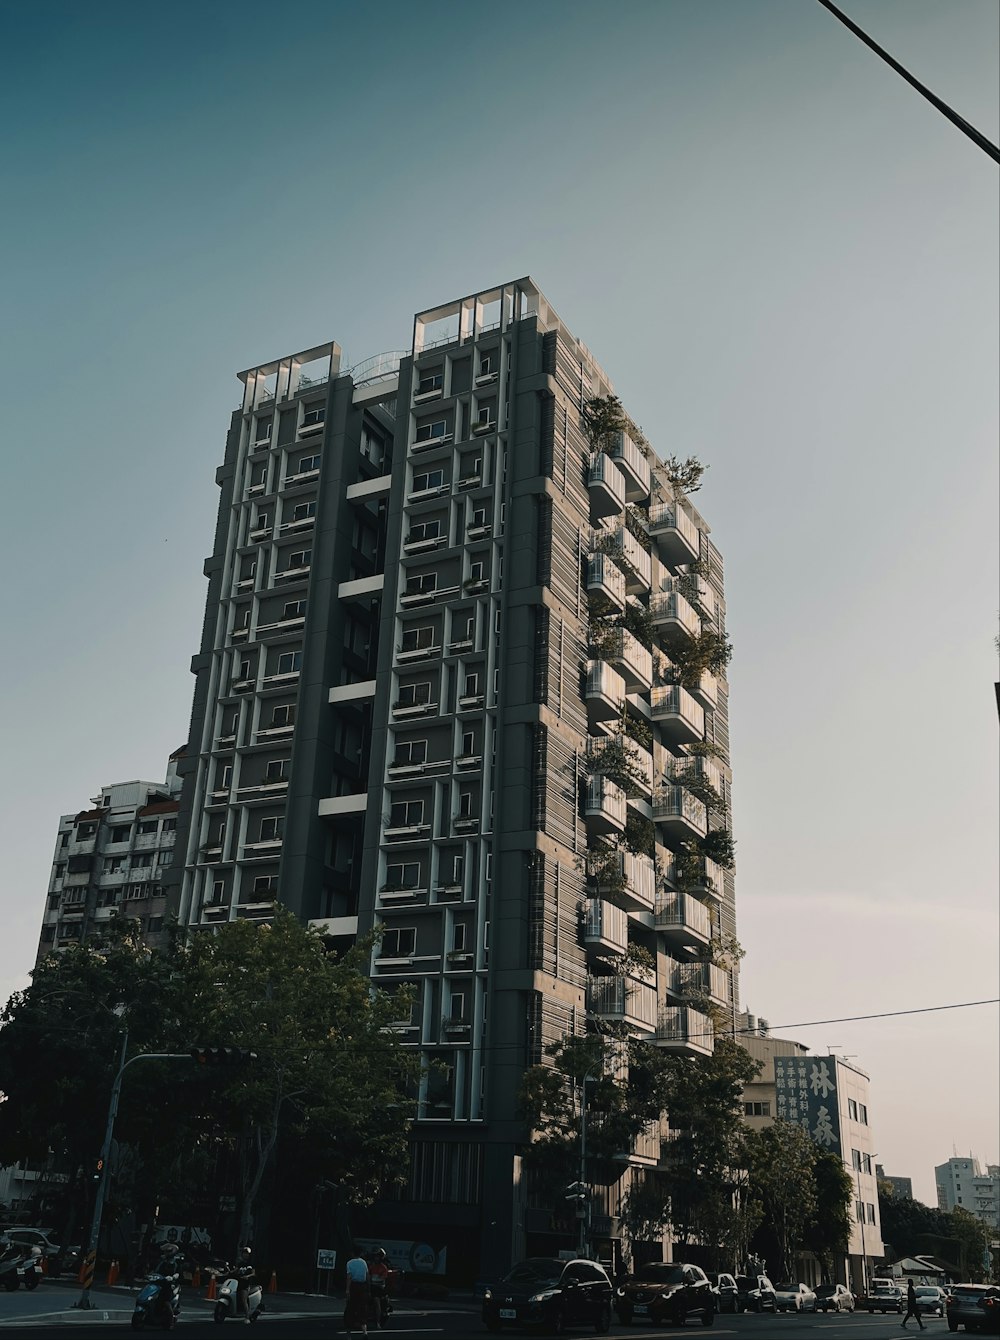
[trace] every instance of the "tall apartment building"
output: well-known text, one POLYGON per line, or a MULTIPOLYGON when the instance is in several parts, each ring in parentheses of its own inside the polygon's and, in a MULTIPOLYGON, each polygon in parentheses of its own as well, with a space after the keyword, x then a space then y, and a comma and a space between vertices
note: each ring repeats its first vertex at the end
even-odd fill
POLYGON ((166 914, 166 874, 173 859, 181 784, 177 768, 183 749, 170 756, 164 782, 134 781, 114 783, 100 788, 90 801, 90 808, 60 818, 37 957, 100 934, 111 918, 121 914, 138 923, 149 944, 159 944, 166 914))
MULTIPOLYGON (((524 1068, 546 1059, 546 1046, 600 1018, 624 1023, 652 1044, 694 1056, 712 1051, 711 1009, 734 1010, 738 985, 710 950, 735 928, 733 874, 700 849, 709 829, 729 828, 728 688, 724 676, 680 674, 683 648, 705 632, 724 635, 723 564, 703 519, 634 430, 587 435, 586 406, 613 391, 606 376, 528 278, 416 314, 411 349, 340 375, 338 345, 329 344, 246 371, 218 477, 221 497, 196 685, 178 855, 176 902, 182 921, 201 928, 239 917, 266 918, 278 900, 335 939, 379 929, 370 975, 381 989, 415 986, 418 1004, 398 1022, 402 1040, 431 1062, 419 1094, 408 1187, 367 1219, 370 1233, 431 1244, 464 1273, 572 1243, 576 1229, 533 1202, 518 1160, 526 1136, 516 1097, 524 1068), (636 964, 628 947, 642 945, 653 968, 636 964)), ((599 1189, 594 1230, 607 1249, 619 1232, 620 1196, 635 1168, 657 1166, 660 1142, 655 1133, 622 1156, 622 1177, 599 1189)))
POLYGON ((984 1173, 978 1159, 970 1155, 966 1157, 953 1157, 943 1164, 935 1167, 935 1178, 939 1208, 949 1212, 960 1206, 994 1228, 1000 1229, 1000 1165, 989 1165, 984 1173))

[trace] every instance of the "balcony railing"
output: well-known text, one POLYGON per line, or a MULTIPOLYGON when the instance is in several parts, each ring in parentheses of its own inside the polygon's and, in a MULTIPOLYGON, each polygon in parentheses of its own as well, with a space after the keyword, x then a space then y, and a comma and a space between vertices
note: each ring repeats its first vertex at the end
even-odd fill
POLYGON ((605 649, 601 653, 618 671, 624 679, 629 693, 648 689, 652 682, 653 666, 651 653, 627 628, 617 628, 607 636, 605 649))
POLYGON ((700 550, 700 537, 698 528, 683 508, 674 504, 658 503, 651 506, 649 512, 649 534, 656 539, 661 555, 671 565, 685 564, 698 558, 700 550))
POLYGON ((708 671, 702 671, 698 684, 692 687, 691 692, 704 708, 714 708, 718 700, 718 681, 715 676, 708 671))
POLYGON ((620 431, 611 435, 608 453, 615 462, 620 466, 626 482, 626 496, 629 501, 647 498, 649 494, 651 481, 651 471, 649 463, 641 450, 626 433, 620 431))
POLYGON ((607 764, 621 752, 627 756, 632 782, 647 793, 651 793, 653 769, 652 755, 622 731, 611 735, 589 736, 587 744, 587 755, 589 766, 596 772, 607 771, 607 764))
POLYGON ((711 919, 708 909, 695 898, 685 893, 668 892, 658 895, 655 916, 656 926, 670 943, 689 949, 702 948, 708 945, 711 935, 711 919))
POLYGON ((729 979, 727 973, 716 964, 705 961, 678 965, 677 982, 678 988, 685 993, 695 992, 706 995, 715 1003, 722 1005, 729 1004, 729 979))
POLYGON ((655 1030, 657 1022, 657 1001, 655 988, 626 976, 609 976, 605 977, 589 977, 587 987, 587 1007, 590 1012, 606 1019, 620 1021, 648 1031, 655 1030))
POLYGON ((665 735, 674 742, 693 742, 704 738, 705 720, 703 709, 684 688, 678 685, 652 687, 650 700, 653 719, 659 723, 665 735))
POLYGON ((602 832, 621 831, 625 828, 627 800, 625 791, 605 776, 598 774, 587 779, 584 798, 584 816, 595 831, 602 832))
POLYGON ((595 519, 618 514, 623 511, 626 499, 626 485, 624 475, 615 462, 604 451, 592 456, 588 472, 588 484, 590 492, 591 511, 595 519))
POLYGON ((605 900, 598 898, 591 898, 587 901, 584 925, 584 938, 587 946, 603 948, 616 953, 624 953, 628 946, 628 916, 624 910, 605 900))
POLYGON ((589 594, 602 594, 612 605, 623 609, 626 599, 626 581, 624 573, 616 566, 611 557, 603 553, 589 555, 587 563, 586 588, 589 594))
POLYGON ((653 800, 653 820, 673 837, 683 840, 698 836, 704 836, 707 831, 707 812, 705 804, 681 786, 669 786, 656 793, 653 800))
POLYGON ((697 637, 701 630, 701 619, 687 599, 678 592, 657 592, 650 598, 649 610, 652 621, 656 626, 682 632, 690 637, 697 637))
POLYGON ((721 792, 723 777, 721 768, 710 758, 699 755, 685 755, 678 757, 670 757, 667 761, 665 770, 670 780, 677 781, 685 775, 694 775, 704 779, 717 792, 721 792))
POLYGON ((651 582, 651 556, 626 526, 622 525, 613 530, 594 530, 590 537, 590 545, 593 550, 607 553, 625 566, 626 589, 631 592, 647 591, 651 582))
POLYGON ((605 662, 598 660, 591 660, 586 663, 585 676, 585 695, 592 717, 601 720, 611 719, 620 715, 624 707, 626 699, 625 682, 621 675, 605 662))
POLYGON ((659 1011, 656 1022, 655 1039, 656 1045, 687 1055, 711 1055, 714 1049, 714 1030, 711 1020, 700 1012, 685 1006, 662 1006, 659 1011))

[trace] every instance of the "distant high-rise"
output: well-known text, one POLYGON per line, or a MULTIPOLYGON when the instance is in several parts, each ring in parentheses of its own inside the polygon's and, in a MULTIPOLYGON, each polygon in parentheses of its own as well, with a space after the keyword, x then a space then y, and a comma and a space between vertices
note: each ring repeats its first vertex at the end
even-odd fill
POLYGON ((960 1207, 995 1228, 1000 1228, 1000 1166, 990 1164, 984 1172, 977 1158, 970 1155, 965 1157, 956 1156, 934 1169, 939 1209, 947 1211, 960 1207))
MULTIPOLYGON (((734 933, 723 563, 701 515, 625 416, 592 420, 613 389, 585 346, 569 332, 528 278, 416 314, 411 349, 341 373, 334 342, 245 371, 218 479, 221 492, 185 774, 174 905, 183 922, 204 929, 235 918, 267 919, 277 900, 336 940, 379 930, 370 973, 380 988, 416 987, 417 1005, 397 1022, 402 1040, 435 1064, 421 1085, 408 1187, 368 1218, 372 1233, 429 1244, 469 1276, 525 1253, 551 1253, 577 1239, 565 1207, 540 1207, 518 1170, 526 1134, 516 1098, 524 1068, 547 1060, 546 1047, 597 1018, 622 1023, 652 1044, 693 1056, 712 1051, 712 1012, 735 1010, 738 984, 720 949, 734 933)), ((620 1201, 630 1179, 659 1161, 658 1131, 622 1152, 620 1176, 594 1189, 593 1243, 610 1252, 621 1233, 620 1201)))

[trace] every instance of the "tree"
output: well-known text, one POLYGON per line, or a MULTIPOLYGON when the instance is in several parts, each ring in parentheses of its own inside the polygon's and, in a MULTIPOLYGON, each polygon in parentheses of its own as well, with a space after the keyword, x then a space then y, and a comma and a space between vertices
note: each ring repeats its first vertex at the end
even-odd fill
POLYGON ((814 1152, 813 1174, 816 1196, 816 1209, 811 1222, 806 1225, 804 1245, 815 1254, 820 1263, 824 1280, 833 1282, 835 1257, 847 1254, 852 1224, 851 1211, 854 1194, 854 1184, 840 1157, 815 1145, 814 1152))
POLYGON ((665 462, 667 475, 672 485, 678 490, 688 495, 700 489, 702 477, 707 467, 696 457, 692 456, 682 460, 672 455, 665 462))
POLYGON ((796 1253, 802 1248, 808 1227, 816 1217, 818 1203, 814 1175, 816 1146, 807 1133, 799 1126, 780 1119, 761 1131, 751 1133, 748 1140, 752 1194, 759 1203, 762 1211, 762 1226, 772 1234, 779 1254, 779 1276, 791 1279, 796 1271, 796 1253))
POLYGON ((611 395, 606 397, 594 397, 585 402, 581 410, 581 420, 583 428, 594 451, 607 450, 612 436, 619 432, 628 433, 630 422, 618 396, 611 395))

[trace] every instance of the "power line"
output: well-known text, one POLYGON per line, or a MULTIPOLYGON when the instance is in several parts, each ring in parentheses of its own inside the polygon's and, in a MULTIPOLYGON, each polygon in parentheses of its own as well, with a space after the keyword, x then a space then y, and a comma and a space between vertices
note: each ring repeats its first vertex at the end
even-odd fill
MULTIPOLYGON (((883 1012, 778 1025, 768 1025, 769 1029, 787 1030, 818 1026, 844 1022, 852 1022, 920 1014, 995 1004, 1000 1004, 1000 998, 964 1002, 928 1007, 883 1012)), ((746 1034, 759 1035, 759 1030, 753 1029, 724 1030, 727 1035, 746 1034)))
POLYGON ((819 0, 820 4, 834 14, 840 21, 965 134, 981 149, 1000 164, 1000 150, 979 131, 912 75, 883 48, 870 37, 829 0, 819 0))

